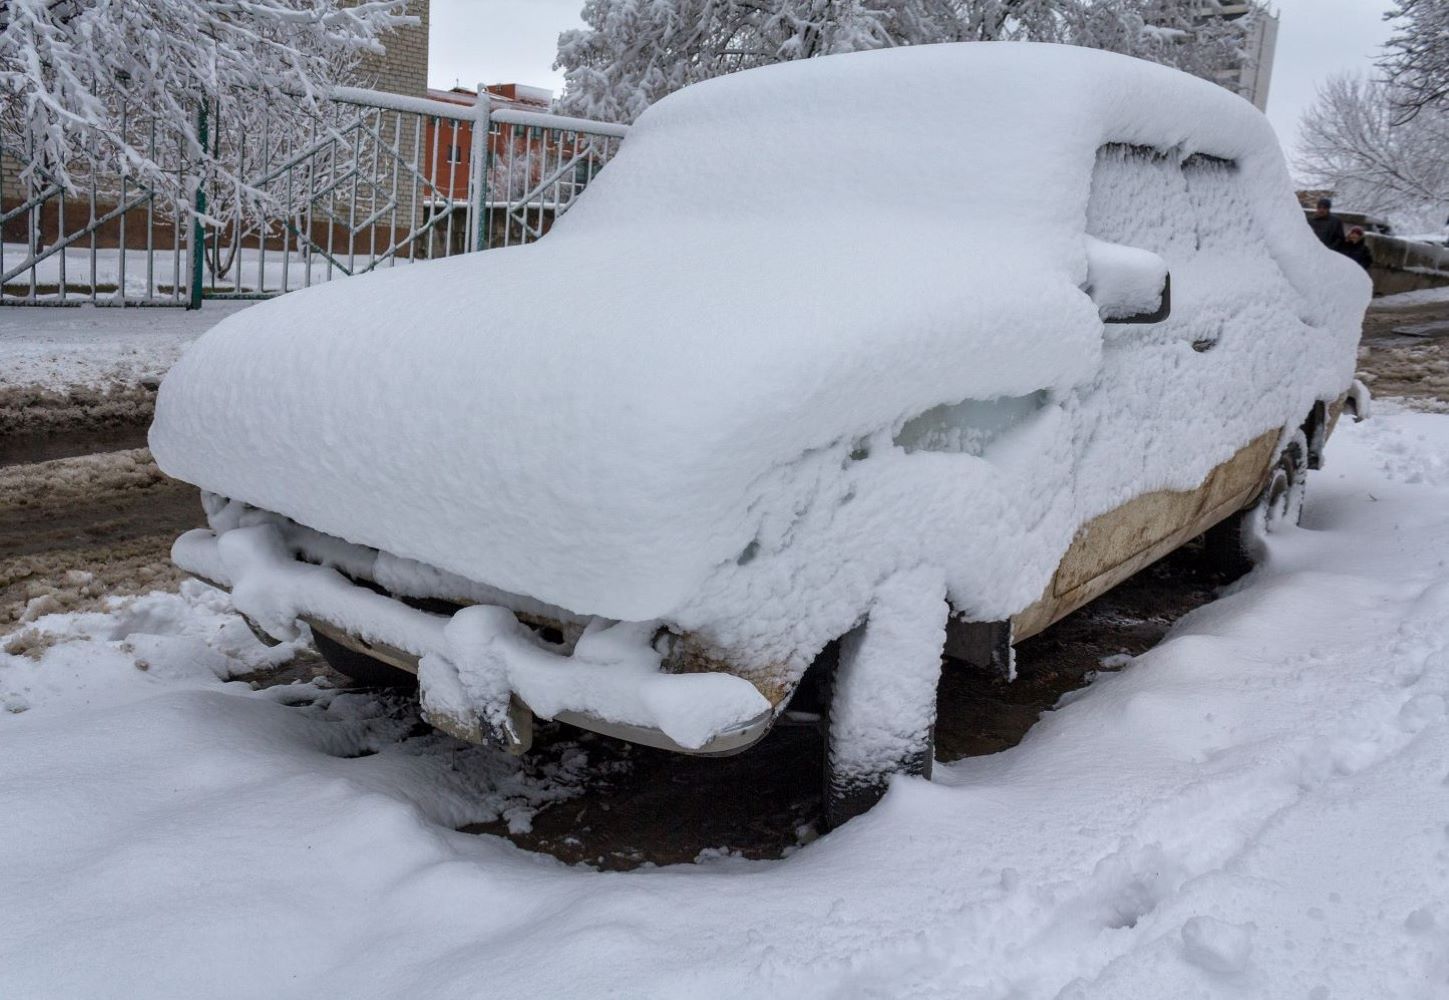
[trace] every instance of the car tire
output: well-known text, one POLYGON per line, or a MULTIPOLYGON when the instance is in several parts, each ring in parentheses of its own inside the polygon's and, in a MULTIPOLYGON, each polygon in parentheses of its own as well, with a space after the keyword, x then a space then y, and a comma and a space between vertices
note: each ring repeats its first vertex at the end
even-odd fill
POLYGON ((417 686, 417 679, 415 675, 344 646, 313 629, 312 638, 314 647, 331 669, 355 682, 358 686, 385 688, 411 688, 417 686))
POLYGON ((903 774, 930 779, 935 755, 934 727, 921 736, 911 755, 888 771, 883 771, 864 780, 855 775, 847 776, 838 772, 833 764, 836 758, 829 735, 827 722, 827 736, 822 774, 823 796, 822 826, 825 833, 836 829, 851 819, 866 813, 880 801, 889 787, 889 779, 894 774, 903 774))
POLYGON ((1204 535, 1204 553, 1209 569, 1233 579, 1243 576, 1266 559, 1268 540, 1273 534, 1298 525, 1302 515, 1308 466, 1308 445, 1305 435, 1300 431, 1287 443, 1270 472, 1267 483, 1251 505, 1209 529, 1204 535))
POLYGON ((828 832, 867 812, 877 804, 885 794, 894 775, 900 774, 930 778, 935 758, 934 685, 930 696, 932 721, 923 731, 915 734, 908 752, 893 760, 879 762, 879 767, 866 773, 857 767, 847 770, 840 767, 840 760, 849 758, 851 749, 839 727, 833 723, 841 706, 838 697, 839 643, 832 643, 822 655, 832 657, 821 677, 824 699, 821 723, 824 734, 824 748, 822 772, 822 830, 828 832))

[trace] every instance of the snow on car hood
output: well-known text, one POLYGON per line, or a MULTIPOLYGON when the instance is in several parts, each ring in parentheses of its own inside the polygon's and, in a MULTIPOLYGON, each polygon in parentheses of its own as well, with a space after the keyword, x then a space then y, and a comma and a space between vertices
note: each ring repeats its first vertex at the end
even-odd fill
POLYGON ((998 264, 990 277, 961 257, 930 257, 903 245, 821 259, 816 232, 799 234, 786 267, 764 233, 716 228, 691 237, 655 231, 646 240, 559 232, 534 246, 475 254, 315 288, 249 309, 208 333, 167 377, 151 444, 167 473, 326 531, 569 608, 619 618, 657 618, 716 562, 735 556, 750 540, 748 486, 771 468, 816 447, 875 430, 932 404, 973 395, 1019 394, 1081 376, 1095 350, 1094 316, 1070 281, 1040 288, 1029 312, 990 293, 1017 276, 998 264), (1082 336, 1063 338, 1062 316, 1073 314, 1082 336))
MULTIPOLYGON (((1249 104, 1215 86, 1147 63, 1093 51, 1024 44, 967 44, 854 54, 754 70, 688 88, 651 107, 577 206, 540 243, 389 270, 290 294, 224 320, 189 350, 162 384, 150 446, 166 473, 345 538, 577 611, 624 619, 666 618, 706 590, 729 603, 719 570, 747 565, 783 490, 799 490, 798 468, 814 481, 837 474, 816 462, 940 405, 1050 392, 1055 400, 1092 381, 1103 353, 1102 325, 1085 293, 1084 208, 1096 153, 1105 142, 1142 143, 1236 159, 1274 261, 1299 294, 1292 307, 1306 324, 1346 330, 1363 310, 1361 280, 1324 281, 1324 255, 1302 223, 1271 128, 1249 104)), ((1041 545, 1017 556, 1037 590, 1077 524, 1123 498, 1124 480, 1103 473, 1102 487, 1033 514, 1041 545)), ((1133 473, 1134 486, 1188 486, 1225 453, 1208 444, 1198 460, 1133 473)), ((1306 365, 1303 393, 1339 391, 1345 363, 1306 365)), ((1268 426, 1261 402, 1229 431, 1244 440, 1268 426)))

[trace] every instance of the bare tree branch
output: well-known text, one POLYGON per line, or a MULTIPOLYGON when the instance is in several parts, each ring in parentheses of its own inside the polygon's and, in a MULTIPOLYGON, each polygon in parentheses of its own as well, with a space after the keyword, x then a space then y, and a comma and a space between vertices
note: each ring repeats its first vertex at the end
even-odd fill
POLYGON ((565 108, 575 114, 613 120, 632 120, 657 99, 690 83, 755 66, 840 52, 947 41, 1028 40, 1060 42, 1113 50, 1162 62, 1208 78, 1239 55, 1248 20, 1232 22, 1209 16, 1217 0, 585 0, 582 16, 587 27, 561 34, 556 67, 566 71, 565 108))
POLYGON ((1339 75, 1326 81, 1300 123, 1299 170, 1315 183, 1337 192, 1341 203, 1363 211, 1390 217, 1398 227, 1430 229, 1441 222, 1449 197, 1449 114, 1430 105, 1410 121, 1396 123, 1401 99, 1393 85, 1352 75, 1339 75))
POLYGON ((42 178, 70 192, 97 175, 115 175, 156 192, 159 201, 185 212, 197 182, 252 202, 266 197, 200 138, 198 110, 241 95, 283 119, 289 114, 306 120, 318 114, 316 98, 352 68, 363 53, 380 50, 385 32, 418 21, 405 13, 409 0, 368 0, 350 5, 338 0, 23 0, 0 0, 0 145, 22 164, 22 181, 38 185, 42 178), (159 148, 150 138, 157 128, 167 136, 159 148))
POLYGON ((1387 43, 1380 64, 1394 85, 1395 124, 1407 122, 1427 108, 1449 106, 1449 4, 1442 0, 1399 0, 1385 15, 1385 19, 1395 23, 1397 30, 1387 43))

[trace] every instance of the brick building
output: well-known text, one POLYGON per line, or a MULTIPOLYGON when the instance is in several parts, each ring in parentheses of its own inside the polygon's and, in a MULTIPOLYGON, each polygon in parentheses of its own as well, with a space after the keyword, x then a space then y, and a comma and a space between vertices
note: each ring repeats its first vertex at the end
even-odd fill
MULTIPOLYGON (((428 120, 423 172, 430 178, 433 201, 425 209, 444 221, 438 225, 448 233, 450 253, 462 252, 470 245, 463 221, 479 226, 476 235, 483 246, 501 246, 530 241, 547 232, 588 183, 617 146, 617 133, 579 132, 534 121, 493 122, 483 150, 487 159, 475 165, 473 121, 441 117, 428 120), (480 179, 483 183, 483 219, 476 219, 467 203, 480 179)), ((553 104, 552 90, 508 82, 483 86, 492 111, 551 112, 553 104)), ((473 109, 479 96, 475 89, 456 87, 450 90, 428 90, 428 99, 473 109)))
MULTIPOLYGON (((441 129, 437 123, 429 122, 425 148, 425 171, 439 191, 458 199, 466 196, 471 167, 473 129, 471 122, 442 122, 441 129), (438 162, 434 163, 435 148, 438 162)), ((547 89, 509 83, 484 85, 493 109, 509 109, 547 113, 551 109, 553 93, 547 89)), ((477 100, 477 90, 456 86, 450 90, 429 89, 426 96, 433 100, 472 108, 477 100)), ((519 152, 526 152, 527 133, 510 129, 508 135, 519 152)), ((490 136, 490 150, 496 154, 500 151, 500 135, 490 136)))
MULTIPOLYGON (((412 97, 428 96, 430 0, 410 0, 406 12, 420 19, 418 24, 397 29, 382 40, 386 50, 380 54, 365 54, 355 72, 354 86, 412 97)), ((398 224, 395 230, 390 227, 385 237, 389 243, 417 227, 424 213, 423 199, 414 194, 414 184, 404 179, 396 194, 398 224)), ((401 123, 395 123, 393 114, 383 114, 381 125, 382 135, 395 134, 401 138, 417 127, 415 118, 405 117, 401 123)))
POLYGON ((379 55, 365 54, 356 74, 358 86, 416 97, 427 97, 428 85, 430 0, 411 0, 406 12, 421 19, 418 25, 402 28, 390 34, 384 41, 386 52, 379 55))

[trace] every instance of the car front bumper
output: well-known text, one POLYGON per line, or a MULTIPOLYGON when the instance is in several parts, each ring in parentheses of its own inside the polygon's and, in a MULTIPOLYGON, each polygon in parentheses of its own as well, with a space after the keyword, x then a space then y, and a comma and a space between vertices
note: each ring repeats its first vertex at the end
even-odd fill
MULTIPOLYGON (((438 729, 467 741, 500 746, 512 753, 524 753, 531 744, 535 715, 631 742, 692 755, 720 756, 738 753, 759 741, 772 727, 779 707, 747 680, 727 672, 647 670, 634 665, 615 670, 575 655, 577 639, 551 644, 536 633, 568 631, 569 625, 495 605, 467 605, 441 600, 409 600, 384 592, 369 580, 354 579, 298 550, 297 538, 309 529, 285 534, 280 523, 262 523, 225 533, 200 528, 182 535, 173 546, 172 561, 198 579, 232 593, 234 604, 262 640, 274 642, 297 636, 302 624, 347 648, 419 677, 424 717, 438 729), (494 636, 488 648, 507 683, 481 702, 459 696, 458 650, 467 647, 449 639, 454 620, 481 611, 507 624, 506 634, 494 636), (248 533, 263 542, 240 550, 234 542, 248 533), (571 678, 586 675, 589 679, 571 688, 571 678)), ((572 633, 587 631, 574 623, 572 633)))

